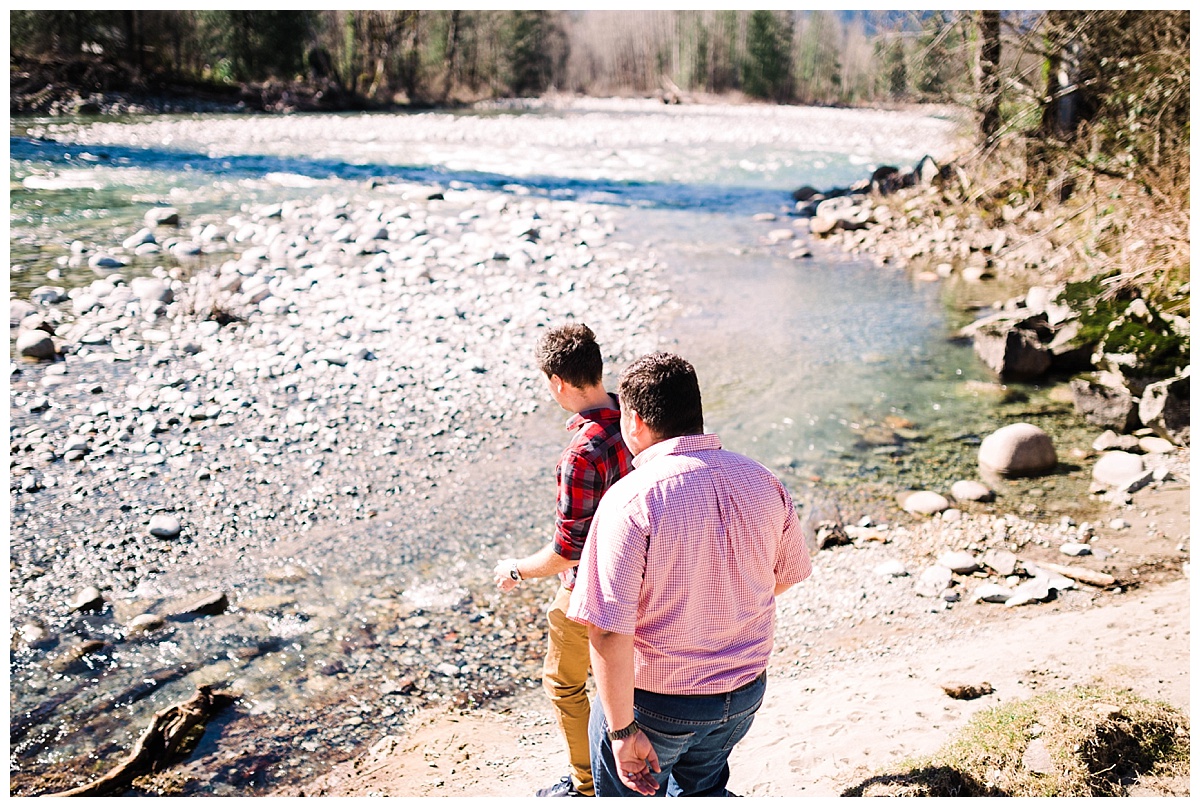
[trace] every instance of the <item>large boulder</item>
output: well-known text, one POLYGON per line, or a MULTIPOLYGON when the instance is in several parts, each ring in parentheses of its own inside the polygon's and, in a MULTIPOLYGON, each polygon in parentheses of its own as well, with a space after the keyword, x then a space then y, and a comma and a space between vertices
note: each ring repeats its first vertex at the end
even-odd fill
POLYGON ((1070 387, 1075 408, 1091 424, 1115 431, 1120 434, 1132 432, 1138 425, 1138 403, 1119 375, 1108 372, 1100 372, 1089 376, 1083 376, 1071 380, 1070 387))
POLYGON ((1152 429, 1160 436, 1177 445, 1190 445, 1190 366, 1180 376, 1148 385, 1144 391, 1139 404, 1138 415, 1144 425, 1152 429))
POLYGON ((1051 355, 1045 344, 1053 335, 1042 312, 1014 316, 1008 312, 970 324, 961 333, 974 339, 974 349, 980 360, 999 376, 1006 379, 1037 378, 1050 369, 1051 355))
POLYGON ((1029 423, 1017 423, 1003 427, 985 438, 979 447, 979 463, 983 469, 1007 476, 1035 476, 1053 470, 1057 463, 1057 457, 1053 442, 1049 435, 1041 429, 1029 423))

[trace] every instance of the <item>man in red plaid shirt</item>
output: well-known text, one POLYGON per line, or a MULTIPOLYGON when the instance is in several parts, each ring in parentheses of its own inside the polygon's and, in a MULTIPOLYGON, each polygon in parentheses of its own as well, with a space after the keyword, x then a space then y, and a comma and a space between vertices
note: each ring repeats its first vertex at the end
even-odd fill
POLYGON ((632 456, 622 439, 618 399, 606 391, 602 382, 603 360, 593 332, 585 324, 571 324, 551 329, 540 339, 535 353, 539 368, 545 374, 552 399, 572 414, 566 429, 575 433, 556 467, 557 487, 556 527, 553 539, 535 554, 519 559, 505 559, 494 570, 497 586, 507 592, 524 580, 559 575, 562 582, 548 610, 548 648, 543 670, 543 684, 555 708, 561 730, 566 741, 572 772, 554 785, 537 791, 538 796, 594 796, 588 737, 590 704, 585 690, 590 661, 587 627, 565 617, 592 517, 604 492, 632 468, 632 456))

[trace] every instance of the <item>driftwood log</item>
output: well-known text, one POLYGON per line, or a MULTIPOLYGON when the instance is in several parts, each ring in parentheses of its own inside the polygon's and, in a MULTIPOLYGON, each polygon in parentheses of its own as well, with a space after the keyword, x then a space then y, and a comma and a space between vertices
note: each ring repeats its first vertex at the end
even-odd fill
POLYGON ((76 796, 105 796, 116 795, 129 788, 135 779, 139 776, 162 769, 190 751, 199 739, 207 722, 234 699, 228 693, 214 692, 210 686, 200 686, 191 699, 170 706, 156 713, 150 725, 140 737, 128 757, 113 770, 90 783, 62 792, 48 795, 65 797, 76 796))
POLYGON ((1079 567, 1062 565, 1046 562, 1036 561, 1035 565, 1047 571, 1059 574, 1074 580, 1102 588, 1106 588, 1115 585, 1117 581, 1112 575, 1079 567))

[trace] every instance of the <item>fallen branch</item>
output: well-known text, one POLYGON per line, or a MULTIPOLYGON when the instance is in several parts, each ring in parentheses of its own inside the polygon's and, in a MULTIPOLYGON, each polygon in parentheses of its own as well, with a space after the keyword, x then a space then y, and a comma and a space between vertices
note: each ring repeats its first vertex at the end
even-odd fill
POLYGON ((1044 570, 1062 575, 1077 581, 1104 588, 1112 586, 1116 583, 1116 579, 1111 575, 1082 568, 1062 565, 1039 561, 1035 564, 1044 570))
POLYGON ((192 749, 210 718, 232 701, 232 697, 225 692, 213 692, 211 686, 200 686, 194 696, 187 701, 172 705, 156 713, 150 725, 138 740, 128 757, 109 773, 90 783, 59 793, 46 795, 69 797, 74 796, 106 796, 119 794, 128 788, 138 776, 161 769, 192 749))

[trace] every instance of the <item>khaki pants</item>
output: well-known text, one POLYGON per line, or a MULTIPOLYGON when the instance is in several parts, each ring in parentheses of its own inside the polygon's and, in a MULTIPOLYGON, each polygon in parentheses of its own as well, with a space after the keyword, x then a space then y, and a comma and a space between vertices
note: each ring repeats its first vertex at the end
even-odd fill
POLYGON ((554 707, 560 728, 566 742, 575 786, 581 793, 590 796, 594 794, 589 751, 588 727, 590 715, 590 703, 585 689, 590 665, 588 631, 587 626, 570 620, 566 614, 572 592, 561 585, 547 612, 549 626, 548 647, 543 669, 543 685, 554 707))

